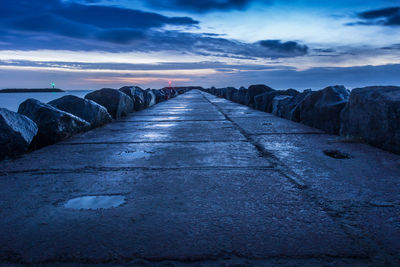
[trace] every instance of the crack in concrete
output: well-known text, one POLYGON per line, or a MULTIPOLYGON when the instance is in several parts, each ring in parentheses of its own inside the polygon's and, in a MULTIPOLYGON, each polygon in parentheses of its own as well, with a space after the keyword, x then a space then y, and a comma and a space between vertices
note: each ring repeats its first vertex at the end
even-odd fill
POLYGON ((136 141, 122 142, 76 142, 72 141, 72 142, 68 141, 64 143, 53 144, 57 146, 80 145, 97 145, 102 144, 106 145, 119 144, 164 144, 185 143, 227 143, 248 142, 245 140, 189 140, 187 141, 140 141, 134 142, 136 141))
POLYGON ((225 170, 261 170, 276 171, 274 166, 248 166, 244 167, 232 166, 220 166, 198 167, 173 167, 169 168, 159 167, 141 167, 143 166, 135 167, 96 167, 88 166, 83 168, 69 169, 32 169, 16 171, 12 171, 4 172, 4 176, 12 174, 23 174, 25 173, 38 175, 55 174, 71 173, 96 172, 98 171, 103 172, 112 172, 135 171, 139 170, 150 171, 167 171, 190 170, 202 170, 206 171, 225 170))
MULTIPOLYGON (((85 259, 78 257, 53 258, 40 262, 40 266, 65 266, 65 264, 130 264, 144 266, 156 264, 156 266, 191 266, 201 264, 206 264, 201 266, 264 266, 272 264, 275 266, 287 266, 287 261, 298 262, 306 265, 310 261, 317 261, 314 263, 327 264, 343 263, 348 262, 348 266, 352 266, 351 263, 361 263, 365 264, 369 263, 368 258, 363 256, 339 256, 328 254, 311 254, 300 256, 274 255, 269 257, 257 258, 246 257, 239 252, 235 251, 227 252, 222 251, 218 254, 214 255, 209 254, 183 258, 181 257, 146 257, 131 255, 133 256, 122 256, 116 255, 112 258, 85 259), (280 264, 279 261, 285 261, 280 264)), ((17 252, 10 255, 0 255, 1 262, 8 262, 12 265, 17 264, 32 266, 35 262, 24 260, 17 252)))
MULTIPOLYGON (((370 255, 369 258, 375 264, 382 265, 382 259, 391 259, 391 262, 396 262, 397 259, 391 255, 371 237, 368 233, 363 230, 361 226, 355 223, 357 222, 345 220, 343 214, 347 214, 350 208, 342 206, 342 210, 339 212, 327 203, 320 199, 316 193, 312 191, 308 185, 302 179, 280 160, 274 156, 271 152, 267 151, 262 145, 252 138, 253 135, 249 134, 235 122, 216 105, 205 97, 203 91, 202 94, 207 100, 212 104, 217 107, 222 114, 235 125, 238 129, 249 141, 252 144, 261 152, 261 154, 266 156, 270 159, 273 159, 275 164, 274 169, 286 177, 301 189, 305 197, 313 202, 325 212, 333 221, 337 223, 347 236, 351 239, 358 245, 367 249, 370 255)), ((368 207, 373 207, 370 202, 368 207)))
POLYGON ((247 134, 250 136, 258 136, 275 135, 326 135, 325 133, 311 132, 279 132, 275 133, 271 132, 272 133, 259 133, 247 134))

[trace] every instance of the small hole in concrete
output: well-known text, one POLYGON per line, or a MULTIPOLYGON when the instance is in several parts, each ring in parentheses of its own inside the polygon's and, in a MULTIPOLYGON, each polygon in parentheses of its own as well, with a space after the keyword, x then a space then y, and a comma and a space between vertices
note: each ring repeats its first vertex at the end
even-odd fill
POLYGON ((107 195, 101 196, 86 196, 75 198, 70 200, 65 203, 64 207, 70 209, 74 209, 78 210, 85 209, 89 210, 102 209, 106 209, 110 208, 117 207, 125 203, 125 197, 123 196, 118 195, 106 196, 107 195))
POLYGON ((339 159, 349 159, 351 158, 350 155, 347 154, 343 152, 336 150, 323 150, 324 154, 332 158, 339 159))
POLYGON ((266 122, 261 125, 267 126, 271 126, 273 124, 269 122, 266 122))

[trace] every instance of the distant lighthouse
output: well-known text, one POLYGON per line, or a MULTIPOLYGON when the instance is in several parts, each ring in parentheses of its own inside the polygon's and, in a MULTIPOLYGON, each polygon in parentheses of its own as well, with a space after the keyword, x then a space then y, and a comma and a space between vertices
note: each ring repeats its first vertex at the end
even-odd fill
POLYGON ((169 88, 173 87, 172 86, 172 81, 168 81, 169 88))

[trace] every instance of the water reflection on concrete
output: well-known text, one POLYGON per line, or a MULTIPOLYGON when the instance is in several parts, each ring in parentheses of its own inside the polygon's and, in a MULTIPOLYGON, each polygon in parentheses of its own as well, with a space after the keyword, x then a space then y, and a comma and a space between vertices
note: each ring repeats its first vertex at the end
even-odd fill
POLYGON ((124 151, 120 153, 119 152, 119 156, 121 156, 132 159, 139 159, 143 158, 148 159, 151 155, 151 153, 144 151, 124 151))
POLYGON ((164 138, 165 136, 165 134, 155 133, 157 132, 150 132, 152 133, 147 133, 143 135, 145 137, 151 139, 164 138))
POLYGON ((157 127, 167 128, 172 127, 176 125, 175 123, 156 123, 158 124, 147 125, 146 128, 159 128, 157 127))
POLYGON ((79 210, 84 209, 88 210, 105 209, 116 207, 117 207, 125 203, 125 197, 123 196, 118 195, 108 196, 104 195, 106 196, 86 196, 75 198, 70 200, 65 203, 64 207, 70 209, 74 209, 79 210))

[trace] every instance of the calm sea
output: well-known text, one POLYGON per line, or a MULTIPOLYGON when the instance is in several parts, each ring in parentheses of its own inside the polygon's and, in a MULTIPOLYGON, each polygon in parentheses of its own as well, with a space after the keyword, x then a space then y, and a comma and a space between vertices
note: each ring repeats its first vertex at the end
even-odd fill
POLYGON ((33 98, 46 103, 50 101, 61 97, 67 95, 74 95, 83 98, 87 93, 92 92, 89 90, 70 90, 72 91, 60 92, 54 92, 44 93, 40 92, 36 93, 0 93, 0 108, 6 108, 12 111, 17 111, 20 103, 24 101, 29 98, 33 98))

